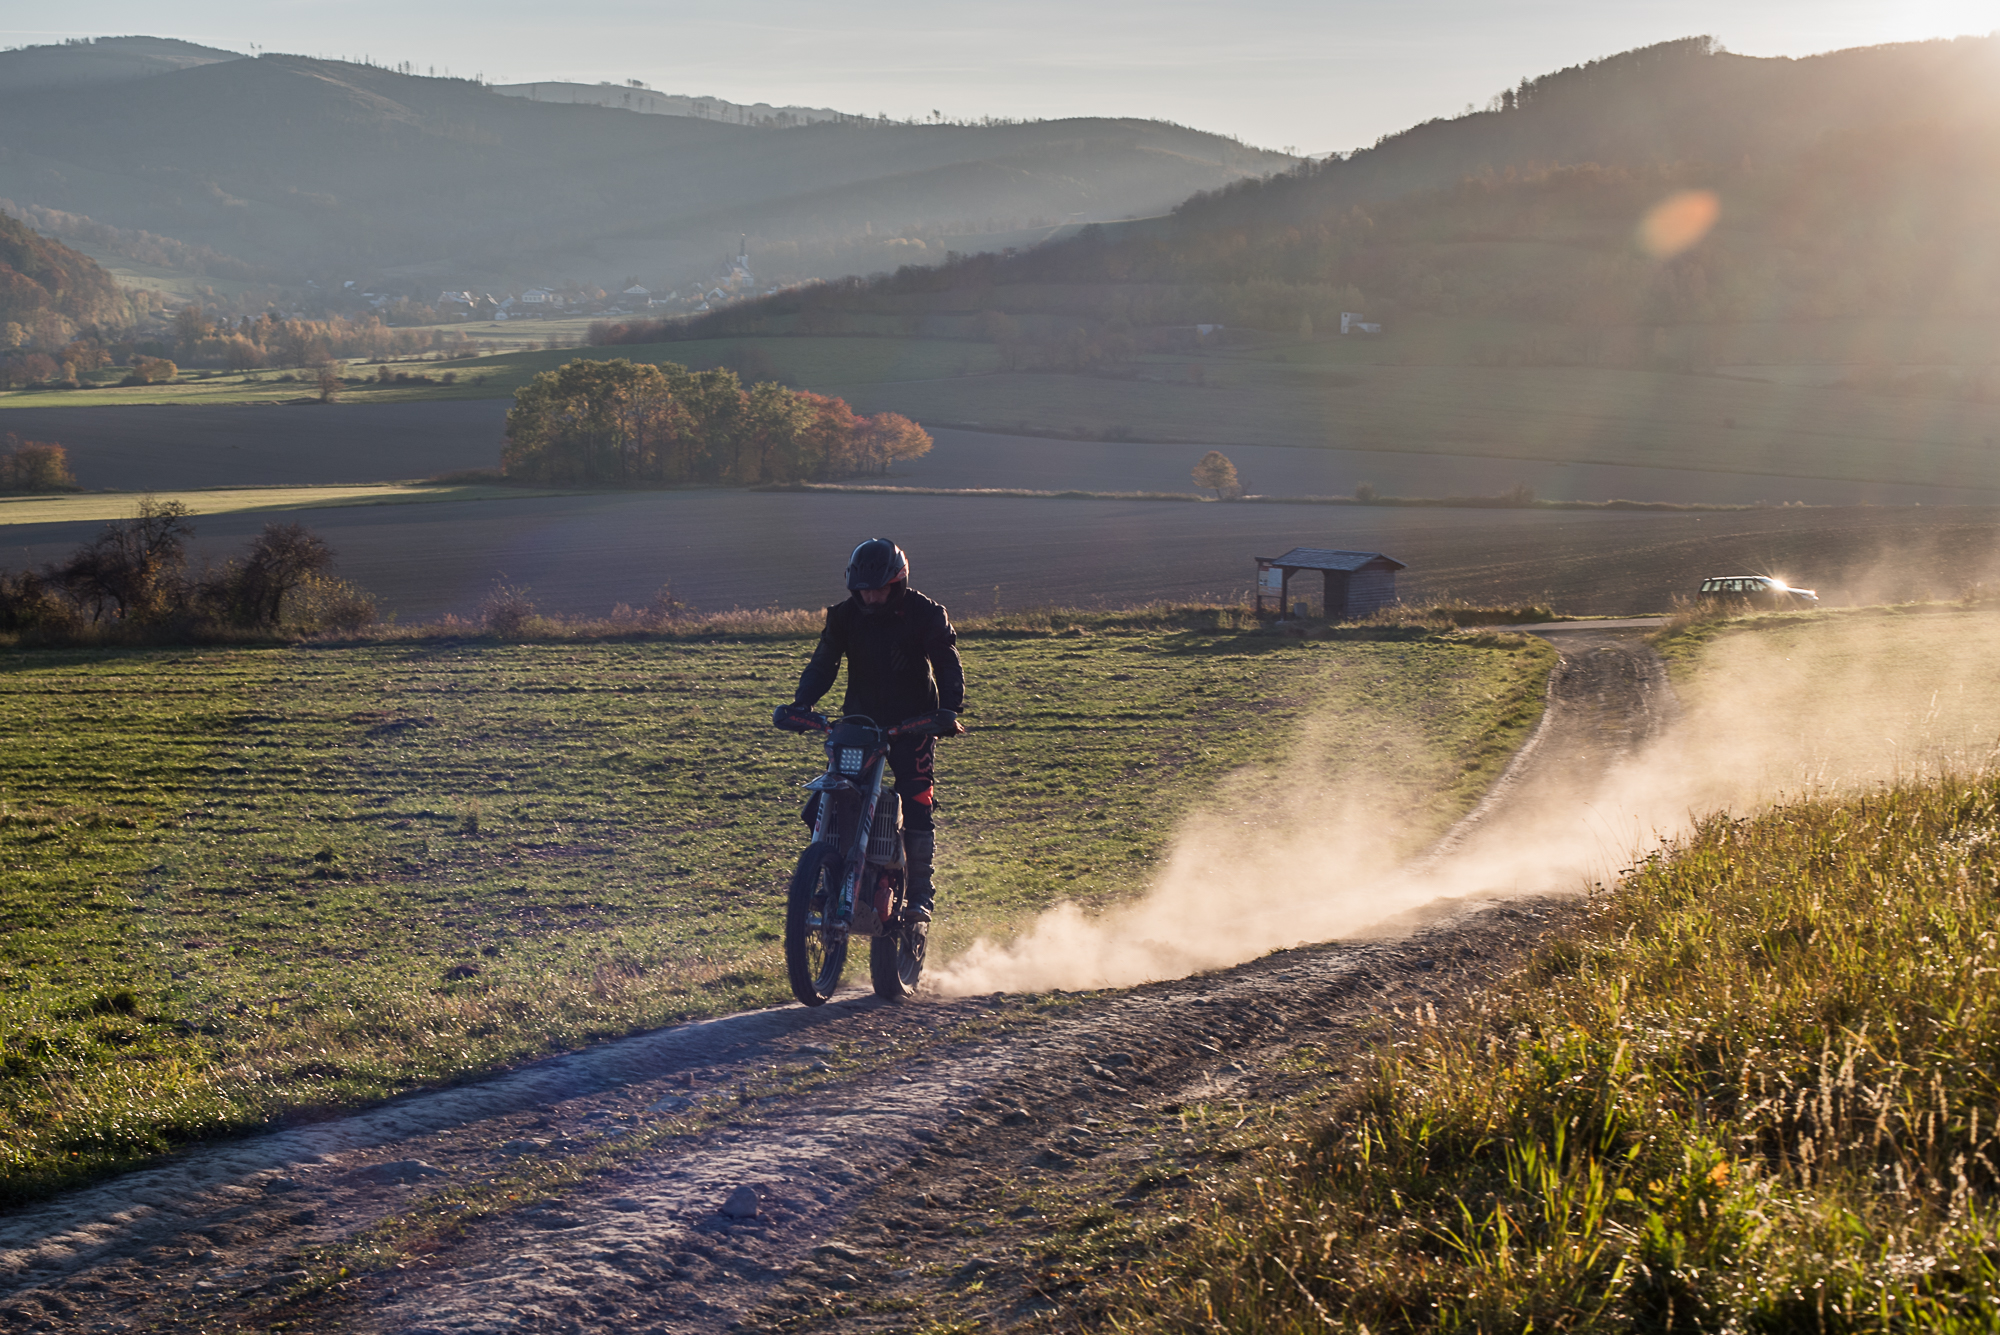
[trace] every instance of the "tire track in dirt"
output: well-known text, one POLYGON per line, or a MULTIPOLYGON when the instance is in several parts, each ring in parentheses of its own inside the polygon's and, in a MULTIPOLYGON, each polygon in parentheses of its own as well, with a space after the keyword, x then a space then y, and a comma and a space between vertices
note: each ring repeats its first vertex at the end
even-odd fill
MULTIPOLYGON (((69 1331, 252 1324, 432 1335, 501 1331, 701 1331, 831 1320, 841 1329, 894 1328, 897 1307, 978 1307, 999 1324, 1059 1313, 1063 1304, 1032 1285, 1022 1262, 1031 1225, 978 1213, 994 1185, 1113 1170, 1128 1162, 1111 1141, 1158 1160, 1162 1108, 1258 1083, 1300 1041, 1353 1052, 1376 1017, 1475 991, 1582 901, 1477 894, 1415 910, 1355 941, 1289 950, 1234 969, 1107 994, 919 1000, 896 1008, 853 994, 822 1008, 753 1012, 609 1043, 474 1085, 406 1098, 354 1117, 188 1151, 165 1163, 0 1219, 0 1318, 15 1328, 69 1331), (566 1161, 593 1165, 580 1181, 448 1231, 386 1270, 365 1272, 297 1301, 302 1257, 419 1210, 445 1190, 505 1196, 511 1173, 566 1161), (760 1198, 755 1216, 734 1219, 720 1209, 744 1185, 760 1198)), ((1667 721, 1673 705, 1657 661, 1630 630, 1550 629, 1562 655, 1536 741, 1436 856, 1470 857, 1519 810, 1576 792, 1667 721)))

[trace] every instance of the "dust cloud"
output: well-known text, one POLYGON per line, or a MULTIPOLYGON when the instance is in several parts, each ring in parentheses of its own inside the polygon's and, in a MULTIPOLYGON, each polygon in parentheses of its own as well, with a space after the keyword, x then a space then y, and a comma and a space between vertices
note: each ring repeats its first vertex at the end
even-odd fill
POLYGON ((1244 776, 1184 823, 1153 887, 1138 901, 1093 916, 1071 903, 1048 910, 1012 941, 981 940, 934 971, 935 986, 947 995, 1125 986, 1233 965, 1299 942, 1401 934, 1443 900, 1586 891, 1714 811, 1742 814, 1780 800, 1833 795, 1951 772, 1981 772, 2000 758, 2000 615, 1952 608, 1928 613, 1869 615, 1726 637, 1710 647, 1696 676, 1670 691, 1655 661, 1633 642, 1568 636, 1554 708, 1534 742, 1477 812, 1426 854, 1411 859, 1413 796, 1384 774, 1353 771, 1330 777, 1318 764, 1324 749, 1307 742, 1279 776, 1244 776))

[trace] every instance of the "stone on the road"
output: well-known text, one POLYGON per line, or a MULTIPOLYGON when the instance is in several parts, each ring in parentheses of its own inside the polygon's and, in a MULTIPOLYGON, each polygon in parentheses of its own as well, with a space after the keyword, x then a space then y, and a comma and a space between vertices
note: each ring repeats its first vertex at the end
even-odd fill
POLYGON ((735 1188, 721 1207, 721 1213, 728 1217, 741 1219, 754 1217, 759 1213, 760 1203, 758 1194, 752 1186, 745 1184, 735 1188))
POLYGON ((405 1183, 432 1177, 446 1176, 445 1171, 422 1160, 410 1159, 395 1161, 358 1168, 347 1176, 353 1181, 369 1181, 381 1183, 405 1183))

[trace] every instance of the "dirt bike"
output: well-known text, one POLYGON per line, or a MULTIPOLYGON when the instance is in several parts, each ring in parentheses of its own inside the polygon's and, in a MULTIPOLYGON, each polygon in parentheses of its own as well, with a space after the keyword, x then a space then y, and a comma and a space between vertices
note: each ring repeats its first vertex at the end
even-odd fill
POLYGON ((796 998, 808 1007, 823 1004, 839 987, 852 937, 869 939, 870 976, 876 996, 897 1002, 915 992, 925 960, 928 922, 906 921, 902 915, 907 889, 901 808, 886 759, 891 741, 902 735, 950 736, 962 731, 951 711, 938 711, 886 729, 860 714, 836 717, 780 709, 773 722, 783 730, 824 732, 827 769, 803 787, 816 794, 812 841, 802 853, 789 884, 783 940, 789 983, 796 998))

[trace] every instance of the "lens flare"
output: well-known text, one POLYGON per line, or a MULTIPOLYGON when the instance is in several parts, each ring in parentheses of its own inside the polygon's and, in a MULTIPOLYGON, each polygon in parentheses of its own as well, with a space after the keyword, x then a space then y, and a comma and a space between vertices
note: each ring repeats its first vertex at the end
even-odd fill
POLYGON ((1637 240, 1641 248, 1654 258, 1664 260, 1679 254, 1701 241, 1713 227, 1719 216, 1720 204, 1718 196, 1710 190, 1687 190, 1674 193, 1654 206, 1640 222, 1637 240))

